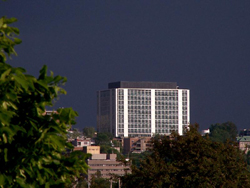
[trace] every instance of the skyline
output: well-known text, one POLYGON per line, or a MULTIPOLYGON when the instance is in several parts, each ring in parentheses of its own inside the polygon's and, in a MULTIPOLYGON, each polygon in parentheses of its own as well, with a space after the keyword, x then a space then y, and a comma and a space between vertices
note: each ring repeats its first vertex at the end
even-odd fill
POLYGON ((250 61, 250 2, 244 0, 239 2, 231 1, 204 1, 200 2, 190 1, 128 1, 124 2, 98 1, 74 1, 74 3, 64 0, 58 2, 46 0, 39 2, 28 0, 24 2, 13 0, 0 3, 1 16, 16 17, 19 21, 12 25, 20 29, 20 38, 23 42, 15 48, 19 55, 6 62, 12 65, 24 67, 28 74, 37 75, 44 64, 56 75, 66 76, 69 80, 64 87, 68 94, 60 97, 55 107, 71 107, 78 112, 79 116, 75 127, 80 128, 87 126, 96 126, 96 92, 107 88, 109 82, 122 81, 131 81, 176 82, 179 87, 190 89, 190 107, 191 123, 199 123, 201 129, 207 129, 212 124, 231 121, 237 125, 238 129, 249 128, 250 122, 249 79, 250 61))

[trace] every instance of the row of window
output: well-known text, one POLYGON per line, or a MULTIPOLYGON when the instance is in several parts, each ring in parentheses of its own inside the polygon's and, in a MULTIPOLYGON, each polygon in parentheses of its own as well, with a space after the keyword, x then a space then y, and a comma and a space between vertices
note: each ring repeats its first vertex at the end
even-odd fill
POLYGON ((137 123, 141 124, 139 123, 146 124, 151 124, 151 123, 150 119, 144 120, 142 120, 138 119, 140 120, 136 119, 128 119, 128 123, 137 123))
MULTIPOLYGON (((160 99, 162 98, 157 99, 156 97, 155 102, 155 104, 167 105, 170 104, 178 104, 178 98, 171 99, 165 98, 160 99)), ((144 104, 151 104, 151 99, 146 99, 144 100, 128 100, 128 105, 132 105, 139 104, 137 105, 144 104)), ((119 99, 118 104, 123 105, 124 103, 123 97, 119 97, 119 99)), ((187 98, 183 98, 182 101, 185 102, 187 101, 187 98)), ((105 103, 109 103, 109 100, 105 101, 102 101, 102 103, 107 102, 105 103)))
POLYGON ((155 115, 155 119, 178 119, 178 115, 155 115))
POLYGON ((157 130, 154 132, 159 133, 165 133, 178 132, 178 129, 164 129, 162 130, 157 130))
POLYGON ((183 116, 184 115, 187 115, 187 111, 182 111, 183 116))
POLYGON ((169 110, 171 111, 167 110, 163 110, 165 111, 155 111, 155 114, 174 114, 178 115, 178 111, 169 110))
POLYGON ((131 114, 133 115, 128 115, 128 118, 131 119, 151 119, 151 114, 131 114))
POLYGON ((123 95, 124 94, 124 90, 120 89, 119 88, 118 93, 119 95, 123 95))
POLYGON ((151 101, 149 100, 145 101, 128 101, 128 105, 151 105, 151 101))
POLYGON ((166 105, 167 106, 174 105, 178 106, 178 101, 155 101, 155 105, 166 105))
POLYGON ((120 166, 118 167, 123 166, 125 165, 120 164, 89 164, 89 166, 120 166))
POLYGON ((143 114, 141 115, 147 114, 145 115, 150 114, 151 114, 151 111, 149 110, 128 110, 128 114, 132 116, 135 115, 135 116, 138 115, 143 114))
POLYGON ((182 95, 185 96, 187 96, 187 91, 182 91, 182 95))
POLYGON ((151 95, 151 91, 149 90, 139 90, 129 89, 128 91, 128 95, 137 95, 146 96, 150 96, 151 95))
MULTIPOLYGON (((91 169, 90 167, 89 171, 124 171, 124 169, 91 169)), ((91 166, 92 166, 92 165, 91 164, 91 166)))
POLYGON ((178 125, 157 125, 156 124, 155 129, 166 129, 171 128, 171 129, 175 128, 178 129, 178 125))
MULTIPOLYGON (((178 90, 155 90, 155 95, 158 96, 174 96, 178 95, 178 90)), ((128 95, 135 95, 150 96, 151 94, 151 90, 146 90, 132 89, 128 89, 128 95)), ((109 96, 110 94, 110 92, 108 91, 102 91, 101 93, 101 97, 109 96)), ((122 89, 118 89, 118 95, 124 95, 124 90, 122 89)), ((185 91, 182 91, 182 95, 185 96, 187 96, 187 91, 183 90, 185 91)), ((96 95, 99 96, 99 94, 96 95)), ((113 92, 112 94, 114 94, 113 92)))
POLYGON ((140 136, 147 137, 151 137, 151 134, 141 133, 131 133, 127 135, 129 136, 127 137, 142 137, 140 136))
MULTIPOLYGON (((164 127, 167 128, 170 126, 170 128, 174 128, 175 127, 174 126, 178 127, 178 121, 176 120, 170 120, 166 122, 161 121, 163 122, 155 122, 155 127, 158 128, 164 127), (173 127, 171 127, 172 125, 173 127)), ((129 121, 128 128, 151 128, 151 123, 141 123, 143 124, 130 122, 129 121)), ((124 128, 124 124, 118 124, 118 128, 124 128)), ((183 120, 182 122, 183 124, 187 124, 187 120, 183 120)))
POLYGON ((162 96, 157 96, 159 97, 155 97, 155 101, 163 100, 166 101, 178 101, 178 96, 176 97, 162 96))
POLYGON ((188 124, 188 121, 187 120, 183 120, 182 123, 184 124, 188 124))
MULTIPOLYGON (((150 121, 146 122, 130 121, 128 123, 128 127, 135 128, 142 128, 151 127, 151 123, 150 121)), ((178 120, 174 119, 170 119, 168 120, 162 121, 160 122, 156 121, 155 124, 156 127, 164 126, 173 125, 178 125, 178 120)), ((119 121, 118 126, 118 128, 124 128, 124 123, 120 123, 119 121)), ((183 119, 182 122, 182 124, 187 125, 185 124, 189 124, 188 123, 187 119, 183 119)))
MULTIPOLYGON (((169 124, 175 123, 173 124, 178 124, 178 116, 157 116, 155 117, 156 121, 154 122, 161 124, 167 124, 171 123, 169 124)), ((128 123, 133 124, 133 123, 138 124, 151 124, 151 118, 146 118, 142 119, 138 118, 129 118, 128 121, 128 123)), ((119 125, 124 123, 124 119, 122 118, 118 120, 119 125)), ((182 116, 182 120, 186 122, 187 120, 187 116, 182 116)))
POLYGON ((130 96, 129 94, 128 99, 129 100, 138 100, 136 101, 141 100, 143 101, 144 100, 151 100, 151 96, 130 96))
POLYGON ((177 96, 178 95, 178 91, 177 90, 175 91, 155 91, 155 96, 177 96))
POLYGON ((178 110, 178 106, 155 106, 155 110, 178 110))
POLYGON ((170 120, 160 121, 162 122, 156 121, 155 124, 156 126, 163 125, 169 125, 174 124, 178 124, 178 120, 174 119, 176 120, 172 119, 168 119, 170 120))
MULTIPOLYGON (((176 102, 157 102, 155 105, 155 109, 178 109, 178 103, 176 102)), ((136 101, 137 104, 134 104, 128 105, 128 109, 150 109, 151 111, 151 103, 149 104, 150 103, 144 104, 146 103, 142 104, 138 104, 136 101)), ((183 102, 183 108, 187 109, 187 102, 183 102)), ((118 105, 118 109, 124 109, 124 105, 118 105)))
POLYGON ((132 105, 128 106, 129 111, 131 109, 132 110, 134 109, 137 110, 135 109, 140 110, 151 110, 151 106, 150 105, 148 106, 130 106, 132 105))
POLYGON ((129 123, 128 128, 151 128, 151 124, 147 125, 143 124, 142 125, 138 124, 130 124, 129 123))
POLYGON ((128 133, 151 133, 151 129, 128 129, 128 133))
POLYGON ((187 101, 187 97, 182 97, 182 101, 187 101))

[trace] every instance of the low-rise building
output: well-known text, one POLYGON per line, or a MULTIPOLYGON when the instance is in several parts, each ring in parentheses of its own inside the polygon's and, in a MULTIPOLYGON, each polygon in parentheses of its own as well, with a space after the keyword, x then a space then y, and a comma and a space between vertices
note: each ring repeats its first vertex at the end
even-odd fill
POLYGON ((237 137, 237 139, 238 145, 240 150, 245 151, 246 154, 250 149, 250 136, 240 136, 242 137, 237 137))
POLYGON ((108 179, 109 179, 114 175, 122 176, 123 175, 126 173, 131 173, 131 170, 129 165, 126 165, 121 162, 116 160, 117 155, 115 154, 93 154, 91 158, 87 160, 87 164, 88 164, 90 168, 88 170, 88 181, 90 182, 92 175, 95 175, 97 172, 98 171, 100 172, 102 177, 108 179))
POLYGON ((91 178, 91 177, 97 173, 99 171, 101 175, 102 178, 110 179, 113 175, 120 176, 124 175, 126 173, 131 173, 130 166, 128 165, 126 165, 119 161, 117 161, 117 155, 115 154, 110 154, 100 153, 100 146, 84 146, 83 148, 83 152, 92 154, 90 158, 87 161, 88 167, 89 165, 88 174, 88 181, 90 184, 91 178))
POLYGON ((93 155, 96 154, 100 154, 100 146, 84 146, 83 149, 84 154, 85 153, 89 153, 93 155))
POLYGON ((92 138, 78 138, 76 139, 71 140, 69 138, 68 141, 70 141, 74 147, 73 151, 74 149, 74 151, 79 150, 77 151, 82 151, 84 147, 93 145, 95 143, 90 139, 92 138))
POLYGON ((152 149, 151 137, 140 137, 142 138, 136 137, 132 137, 134 138, 124 138, 124 154, 128 154, 129 152, 136 153, 140 153, 146 151, 148 151, 152 149))
POLYGON ((76 138, 78 139, 74 139, 71 143, 76 147, 91 146, 91 139, 89 138, 76 138))

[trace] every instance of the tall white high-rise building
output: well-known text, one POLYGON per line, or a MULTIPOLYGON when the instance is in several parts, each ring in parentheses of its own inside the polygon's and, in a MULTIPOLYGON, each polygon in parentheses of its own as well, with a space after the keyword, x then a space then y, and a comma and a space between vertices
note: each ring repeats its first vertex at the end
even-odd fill
POLYGON ((109 83, 108 90, 97 91, 97 132, 110 132, 116 137, 127 137, 148 136, 152 136, 156 134, 163 134, 167 135, 174 131, 178 132, 181 135, 190 122, 190 93, 188 89, 179 89, 177 83, 169 82, 133 82, 121 81, 119 82, 109 83))

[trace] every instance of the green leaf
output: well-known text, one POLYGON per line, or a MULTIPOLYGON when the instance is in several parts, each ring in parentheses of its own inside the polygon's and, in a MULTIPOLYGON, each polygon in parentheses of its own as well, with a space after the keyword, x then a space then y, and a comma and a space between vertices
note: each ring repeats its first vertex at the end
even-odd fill
POLYGON ((21 77, 16 75, 13 75, 14 78, 17 83, 19 83, 26 91, 28 89, 29 83, 27 83, 27 81, 21 77))
POLYGON ((50 183, 48 181, 45 185, 45 188, 50 188, 50 183))
POLYGON ((47 75, 47 66, 44 65, 42 69, 40 71, 40 75, 38 79, 41 80, 45 79, 47 75))
POLYGON ((4 81, 7 75, 9 75, 12 69, 10 68, 8 69, 4 72, 1 74, 1 80, 3 80, 4 81))
POLYGON ((3 185, 4 185, 5 179, 4 175, 2 174, 0 174, 0 186, 3 185))
POLYGON ((17 19, 13 17, 8 19, 6 18, 5 17, 5 22, 6 24, 10 24, 17 21, 17 19))
POLYGON ((4 20, 3 18, 0 18, 0 28, 3 26, 4 20))
MULTIPOLYGON (((8 162, 8 149, 6 148, 4 148, 4 158, 5 162, 8 162)), ((3 138, 5 135, 6 134, 3 134, 3 138)), ((8 141, 4 142, 7 143, 7 142, 8 141)), ((5 139, 7 140, 6 137, 5 139)))
POLYGON ((17 44, 23 43, 22 42, 22 40, 17 38, 14 38, 14 42, 17 44))

